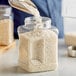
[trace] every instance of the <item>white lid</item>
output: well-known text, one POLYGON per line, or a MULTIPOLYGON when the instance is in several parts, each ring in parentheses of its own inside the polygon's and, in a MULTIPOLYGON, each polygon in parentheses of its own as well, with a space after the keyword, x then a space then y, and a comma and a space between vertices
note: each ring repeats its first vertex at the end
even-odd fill
POLYGON ((7 15, 11 15, 12 8, 10 6, 6 5, 0 5, 0 14, 2 15, 3 14, 7 15))

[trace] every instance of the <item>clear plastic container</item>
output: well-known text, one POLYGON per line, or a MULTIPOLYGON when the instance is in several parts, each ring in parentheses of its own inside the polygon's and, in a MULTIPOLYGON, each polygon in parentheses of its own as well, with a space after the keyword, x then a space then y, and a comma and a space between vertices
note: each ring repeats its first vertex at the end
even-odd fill
POLYGON ((13 42, 14 38, 13 37, 13 21, 12 12, 12 8, 10 6, 4 5, 0 5, 0 45, 8 45, 13 42))
POLYGON ((25 25, 21 26, 20 25, 18 29, 19 39, 19 66, 25 70, 29 72, 39 72, 44 71, 55 70, 57 68, 58 64, 58 32, 57 28, 51 26, 51 22, 50 18, 44 17, 42 17, 42 19, 43 27, 41 28, 35 28, 36 24, 35 21, 35 17, 29 17, 25 19, 25 25))

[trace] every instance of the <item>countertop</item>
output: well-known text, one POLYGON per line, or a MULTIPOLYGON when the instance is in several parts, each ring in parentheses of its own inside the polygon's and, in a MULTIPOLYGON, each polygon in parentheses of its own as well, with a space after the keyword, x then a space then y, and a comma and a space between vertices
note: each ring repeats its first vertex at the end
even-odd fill
POLYGON ((17 39, 16 42, 17 47, 14 48, 9 50, 6 52, 2 54, 0 54, 0 76, 76 76, 76 58, 72 58, 67 56, 67 47, 66 47, 63 39, 60 39, 59 42, 58 58, 58 69, 56 71, 52 71, 37 73, 28 73, 26 72, 22 69, 18 67, 18 52, 19 42, 17 39))

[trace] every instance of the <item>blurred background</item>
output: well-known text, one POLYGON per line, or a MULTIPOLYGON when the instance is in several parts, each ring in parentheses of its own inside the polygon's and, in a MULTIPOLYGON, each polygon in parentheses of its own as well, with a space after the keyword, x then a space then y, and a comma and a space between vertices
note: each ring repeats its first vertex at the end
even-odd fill
MULTIPOLYGON (((63 38, 64 36, 64 32, 63 19, 61 15, 62 8, 61 10, 62 6, 62 0, 31 0, 37 7, 39 11, 41 16, 43 16, 51 18, 52 22, 52 25, 57 27, 59 31, 59 38, 63 38)), ((17 38, 18 38, 17 30, 18 26, 23 25, 24 24, 24 20, 27 16, 28 17, 33 15, 28 14, 14 8, 12 9, 14 10, 12 10, 14 18, 13 17, 14 25, 14 37, 17 38)), ((8 0, 0 0, 0 5, 3 5, 1 4, 5 5, 9 5, 8 0)))

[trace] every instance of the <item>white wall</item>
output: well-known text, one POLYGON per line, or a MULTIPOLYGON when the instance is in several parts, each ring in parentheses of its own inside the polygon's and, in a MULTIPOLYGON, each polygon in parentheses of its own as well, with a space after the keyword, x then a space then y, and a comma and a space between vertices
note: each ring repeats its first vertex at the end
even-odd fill
POLYGON ((62 0, 62 16, 67 17, 76 17, 76 0, 62 0))
POLYGON ((64 30, 65 34, 67 32, 75 32, 76 30, 76 0, 63 0, 62 3, 62 14, 64 21, 63 19, 64 23, 64 30))
POLYGON ((76 32, 76 18, 70 18, 66 17, 63 19, 64 23, 64 31, 65 33, 70 32, 76 32))

